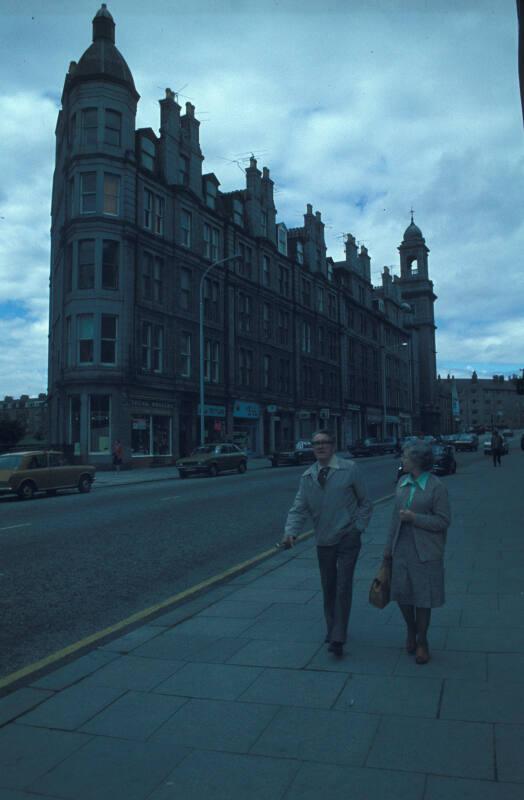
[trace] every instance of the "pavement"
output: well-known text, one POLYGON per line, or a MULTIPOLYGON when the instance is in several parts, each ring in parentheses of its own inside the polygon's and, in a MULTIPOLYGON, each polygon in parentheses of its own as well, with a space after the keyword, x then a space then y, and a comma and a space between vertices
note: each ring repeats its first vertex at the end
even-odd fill
POLYGON ((323 796, 332 800, 364 800, 384 796, 405 800, 522 800, 524 789, 524 555, 522 487, 524 483, 524 453, 514 448, 495 470, 489 458, 466 462, 455 476, 447 478, 453 514, 446 554, 447 605, 435 611, 429 635, 432 658, 427 666, 419 666, 403 651, 404 631, 398 610, 391 604, 381 612, 367 604, 368 589, 381 558, 392 501, 376 504, 357 569, 349 642, 343 659, 332 656, 325 646, 319 581, 313 540, 304 541, 291 551, 280 552, 248 571, 45 674, 31 677, 0 700, 0 800, 60 799, 85 800, 310 800, 323 796))

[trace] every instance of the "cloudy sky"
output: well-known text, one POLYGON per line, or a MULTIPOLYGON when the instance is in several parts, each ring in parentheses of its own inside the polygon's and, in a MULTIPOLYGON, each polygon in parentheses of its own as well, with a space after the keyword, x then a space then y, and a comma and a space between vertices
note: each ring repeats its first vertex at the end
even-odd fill
MULTIPOLYGON (((137 126, 160 127, 158 102, 167 86, 178 92, 181 105, 190 98, 201 121, 201 143, 206 159, 203 169, 216 172, 224 191, 244 187, 243 169, 251 152, 269 169, 276 184, 278 217, 290 227, 301 225, 306 202, 322 212, 330 254, 337 260, 343 257, 343 234, 349 232, 368 247, 372 260, 372 280, 378 285, 384 264, 398 272, 398 247, 412 207, 430 250, 430 273, 436 292, 438 370, 466 377, 474 367, 480 375, 510 374, 524 367, 524 228, 523 213, 524 141, 517 72, 517 20, 514 0, 269 0, 113 0, 107 4, 116 22, 116 43, 131 68, 140 97, 137 126)), ((0 8, 3 42, 0 54, 0 396, 46 391, 50 205, 54 152, 54 130, 64 78, 70 61, 79 59, 91 41, 91 20, 101 4, 96 0, 2 0, 0 8)))

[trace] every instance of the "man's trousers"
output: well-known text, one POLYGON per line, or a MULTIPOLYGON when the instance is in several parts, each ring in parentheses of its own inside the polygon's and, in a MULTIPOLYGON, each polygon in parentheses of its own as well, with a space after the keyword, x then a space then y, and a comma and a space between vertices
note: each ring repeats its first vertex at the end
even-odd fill
POLYGON ((353 576, 361 545, 359 533, 349 532, 337 544, 328 546, 317 546, 317 553, 320 571, 324 602, 324 611, 329 641, 345 643, 352 601, 353 576))

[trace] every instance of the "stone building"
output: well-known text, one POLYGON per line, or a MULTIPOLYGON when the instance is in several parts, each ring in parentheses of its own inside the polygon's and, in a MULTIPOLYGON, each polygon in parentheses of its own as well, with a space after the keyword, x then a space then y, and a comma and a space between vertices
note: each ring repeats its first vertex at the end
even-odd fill
POLYGON ((222 193, 217 175, 203 172, 198 120, 191 102, 182 110, 170 88, 160 102, 159 136, 150 128, 135 129, 138 95, 129 67, 115 45, 115 23, 104 4, 93 19, 93 42, 77 63, 72 61, 66 76, 56 130, 56 160, 52 200, 49 395, 51 441, 67 444, 77 456, 102 465, 110 463, 111 441, 121 439, 128 463, 168 462, 191 449, 200 439, 200 295, 202 290, 205 440, 233 440, 258 455, 327 425, 335 431, 340 448, 362 435, 395 435, 434 426, 434 292, 429 278, 425 240, 412 219, 400 247, 400 277, 393 278, 386 267, 379 288, 371 284, 369 251, 347 235, 345 261, 335 262, 327 255, 321 214, 307 203, 303 227, 289 228, 277 218, 270 172, 251 157, 244 188, 222 193))
POLYGON ((20 442, 21 446, 26 446, 32 443, 42 446, 47 441, 48 431, 47 421, 48 413, 46 394, 42 393, 35 397, 27 395, 21 395, 18 399, 11 396, 5 396, 3 401, 0 401, 0 417, 12 421, 16 420, 25 429, 25 433, 20 442))
POLYGON ((466 430, 473 427, 524 428, 524 395, 518 394, 515 383, 510 379, 505 379, 503 375, 495 375, 490 379, 479 379, 475 371, 470 379, 458 379, 449 376, 443 383, 454 384, 456 388, 458 400, 458 405, 456 422, 458 430, 466 430))

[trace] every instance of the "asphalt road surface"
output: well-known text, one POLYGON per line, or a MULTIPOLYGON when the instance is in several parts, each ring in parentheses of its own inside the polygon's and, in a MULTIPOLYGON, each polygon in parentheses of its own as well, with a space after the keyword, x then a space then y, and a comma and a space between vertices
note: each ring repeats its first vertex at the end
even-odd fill
MULTIPOLYGON (((282 536, 285 516, 294 496, 303 467, 252 470, 243 475, 236 474, 112 487, 96 488, 89 494, 70 493, 23 502, 16 499, 0 500, 0 676, 5 676, 244 561, 273 546, 282 536)), ((373 500, 392 493, 398 460, 390 455, 357 461, 363 471, 373 500)), ((458 454, 459 471, 463 462, 486 457, 479 453, 458 454)))

